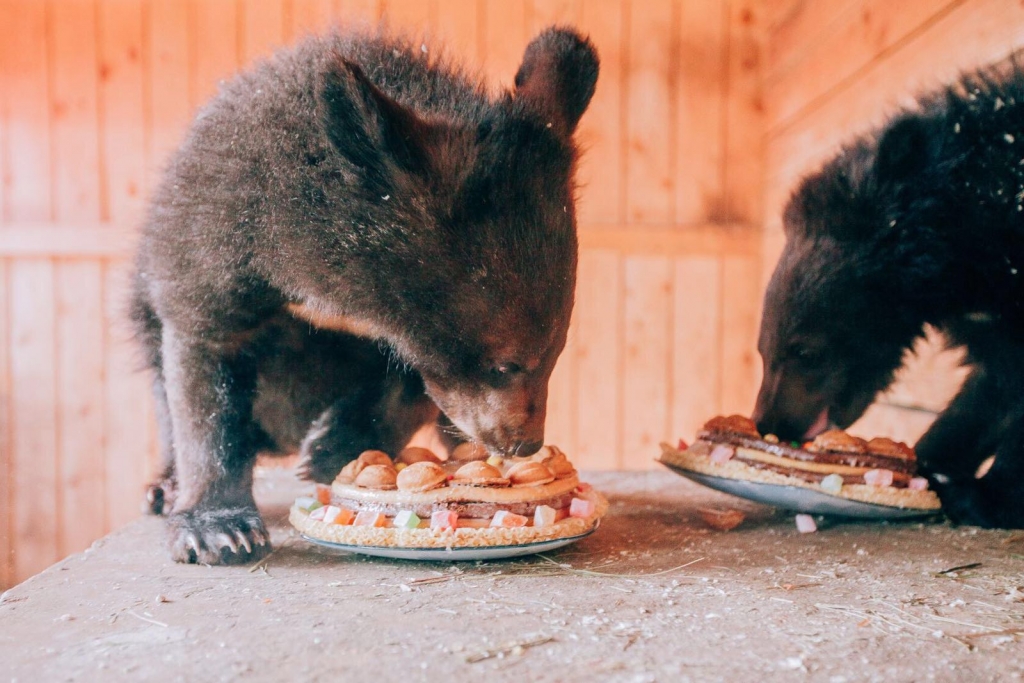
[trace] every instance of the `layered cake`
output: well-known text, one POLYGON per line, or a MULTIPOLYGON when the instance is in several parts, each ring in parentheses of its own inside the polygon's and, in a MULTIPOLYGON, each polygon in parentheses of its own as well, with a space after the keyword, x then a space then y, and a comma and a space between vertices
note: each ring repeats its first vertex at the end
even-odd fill
POLYGON ((330 487, 319 487, 316 496, 298 498, 290 511, 290 521, 304 536, 349 545, 419 548, 442 548, 517 545, 579 536, 594 529, 608 507, 605 499, 588 485, 580 482, 576 469, 560 449, 547 445, 528 458, 491 456, 481 447, 462 443, 445 462, 428 449, 408 447, 394 458, 381 451, 366 451, 343 469, 330 487))
POLYGON ((918 475, 915 451, 905 444, 885 438, 875 438, 867 441, 840 430, 830 430, 803 444, 796 442, 784 443, 772 434, 760 435, 753 421, 743 416, 716 417, 707 422, 691 446, 681 442, 678 447, 662 444, 662 463, 707 475, 814 489, 827 494, 862 502, 908 509, 936 510, 941 506, 938 497, 928 487, 928 481, 918 475))

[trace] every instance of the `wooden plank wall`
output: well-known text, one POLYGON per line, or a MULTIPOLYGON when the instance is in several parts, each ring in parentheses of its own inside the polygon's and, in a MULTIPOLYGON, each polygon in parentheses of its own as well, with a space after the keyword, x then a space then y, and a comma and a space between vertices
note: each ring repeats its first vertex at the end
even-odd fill
POLYGON ((510 85, 527 40, 552 22, 575 24, 590 34, 602 56, 602 74, 595 100, 578 133, 588 152, 580 170, 581 257, 578 298, 569 344, 552 380, 548 440, 563 445, 584 468, 650 467, 659 440, 692 434, 703 418, 722 411, 748 411, 759 378, 754 342, 760 274, 763 99, 761 81, 765 18, 753 0, 144 0, 0 0, 0 496, 0 589, 22 579, 137 515, 143 486, 154 467, 154 431, 148 390, 123 322, 125 261, 147 194, 196 107, 216 91, 218 81, 274 49, 333 24, 386 22, 422 37, 432 51, 442 41, 497 87, 510 85))
MULTIPOLYGON (((774 0, 766 5, 767 57, 763 83, 768 96, 766 130, 764 264, 762 275, 766 282, 784 244, 780 216, 787 196, 803 174, 811 172, 850 136, 875 126, 920 92, 956 78, 960 71, 1002 59, 1024 44, 1024 6, 1013 0, 911 0, 896 3, 883 0, 844 0, 840 2, 804 2, 800 0, 774 0)), ((890 434, 909 441, 916 440, 960 386, 964 374, 957 368, 958 354, 941 351, 941 340, 933 334, 911 360, 899 383, 853 428, 865 434, 890 434)))

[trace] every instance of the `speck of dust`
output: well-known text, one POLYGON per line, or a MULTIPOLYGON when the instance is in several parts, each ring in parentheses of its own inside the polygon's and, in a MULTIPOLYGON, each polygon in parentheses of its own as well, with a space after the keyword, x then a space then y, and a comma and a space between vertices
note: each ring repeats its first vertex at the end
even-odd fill
POLYGON ((1011 134, 1008 133, 1004 134, 1004 140, 1008 143, 1012 144, 1015 140, 1015 137, 1011 134))

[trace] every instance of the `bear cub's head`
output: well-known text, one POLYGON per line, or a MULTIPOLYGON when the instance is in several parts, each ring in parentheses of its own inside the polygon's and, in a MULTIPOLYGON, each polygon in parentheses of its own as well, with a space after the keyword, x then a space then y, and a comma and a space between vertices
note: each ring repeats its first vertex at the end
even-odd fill
POLYGON ((936 192, 929 191, 932 142, 925 121, 910 113, 891 122, 877 137, 863 139, 845 149, 818 172, 802 180, 784 212, 786 243, 766 292, 758 346, 763 362, 763 378, 753 417, 762 433, 774 433, 785 439, 808 439, 834 425, 845 429, 865 412, 879 392, 887 388, 929 316, 925 303, 945 257, 928 216, 932 203, 922 199, 936 192))
POLYGON ((397 356, 422 376, 427 393, 459 430, 498 453, 532 453, 543 444, 548 380, 565 342, 573 304, 577 261, 577 241, 574 209, 576 146, 572 136, 595 90, 599 57, 590 42, 569 29, 548 29, 528 44, 512 91, 490 101, 477 93, 452 107, 424 101, 421 107, 409 107, 387 96, 354 65, 342 62, 326 80, 324 92, 332 143, 357 171, 367 197, 362 222, 380 233, 368 245, 358 276, 360 302, 397 356))

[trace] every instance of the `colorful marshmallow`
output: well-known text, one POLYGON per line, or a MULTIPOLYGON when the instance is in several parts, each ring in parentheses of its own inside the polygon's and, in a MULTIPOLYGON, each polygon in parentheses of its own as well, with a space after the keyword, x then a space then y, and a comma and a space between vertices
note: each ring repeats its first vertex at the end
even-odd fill
POLYGON ((491 527, 508 527, 512 528, 525 526, 529 520, 526 516, 520 515, 503 510, 499 510, 495 514, 490 524, 491 527))
POLYGON ((453 529, 457 528, 458 516, 456 512, 448 510, 439 510, 432 513, 430 523, 430 529, 453 529))
POLYGON ((326 523, 346 526, 351 525, 355 517, 355 513, 351 510, 334 506, 328 506, 324 515, 323 521, 326 523))
POLYGON ((299 497, 296 499, 295 504, 299 509, 307 512, 311 511, 313 505, 318 502, 315 498, 306 496, 302 497, 299 497))
POLYGON ((384 513, 366 510, 360 511, 355 517, 354 524, 356 526, 383 527, 387 525, 387 519, 384 513))
POLYGON ((317 521, 323 521, 327 510, 327 507, 321 505, 317 502, 317 507, 311 510, 309 514, 310 519, 317 521))
POLYGON ((534 527, 547 527, 555 524, 557 517, 557 511, 552 507, 545 505, 539 505, 535 508, 534 519, 534 527))
POLYGON ((712 450, 709 456, 712 463, 719 464, 724 464, 730 460, 735 454, 735 450, 733 447, 722 444, 717 444, 712 450))
POLYGON ((421 520, 413 511, 403 510, 396 515, 393 521, 393 526, 397 528, 410 529, 417 529, 421 521, 421 520))
POLYGON ((928 490, 930 485, 928 480, 923 477, 914 477, 909 480, 907 487, 909 490, 920 491, 928 490))
POLYGON ((331 500, 331 492, 330 487, 323 485, 316 485, 316 498, 321 504, 326 506, 330 504, 331 500))
POLYGON ((596 510, 593 502, 589 500, 580 498, 573 498, 570 504, 569 513, 569 517, 582 518, 588 518, 592 516, 596 510))
POLYGON ((808 533, 813 533, 817 531, 816 523, 811 515, 803 514, 799 514, 795 516, 795 521, 798 532, 803 534, 808 533))
POLYGON ((844 483, 843 476, 836 474, 829 474, 821 480, 820 487, 825 491, 834 495, 839 494, 842 490, 844 483))
POLYGON ((863 477, 866 484, 879 487, 886 487, 892 485, 894 477, 893 471, 885 469, 873 469, 864 473, 863 477))

